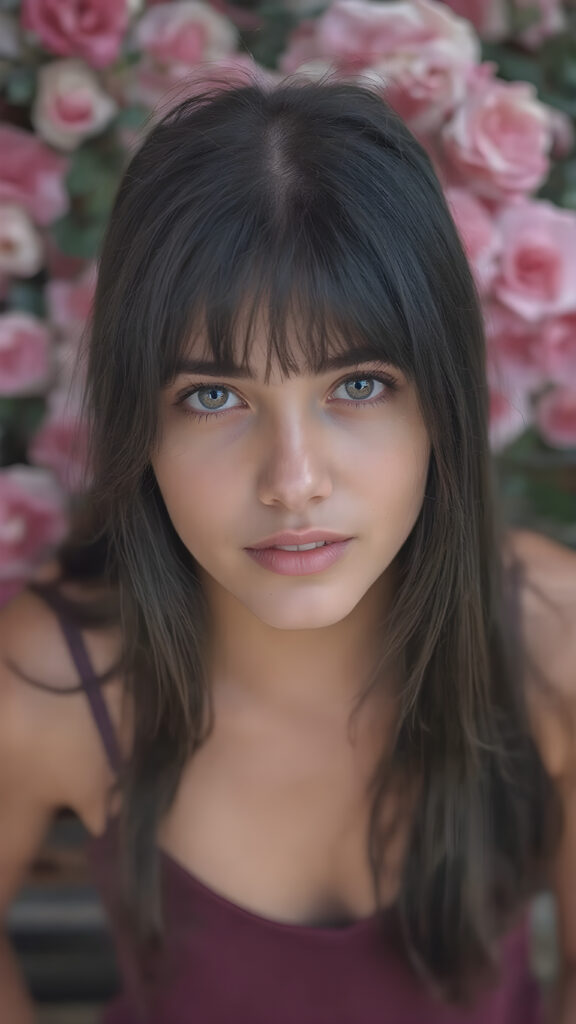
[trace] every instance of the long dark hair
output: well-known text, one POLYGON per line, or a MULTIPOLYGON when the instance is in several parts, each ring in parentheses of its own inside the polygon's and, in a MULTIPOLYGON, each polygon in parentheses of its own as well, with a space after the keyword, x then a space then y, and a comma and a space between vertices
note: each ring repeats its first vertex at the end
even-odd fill
POLYGON ((382 686, 387 658, 400 657, 403 668, 397 727, 374 772, 369 848, 376 893, 392 825, 382 811, 393 786, 410 804, 409 837, 398 906, 407 950, 415 963, 447 995, 456 997, 472 975, 492 965, 494 942, 541 880, 553 835, 554 792, 531 737, 524 689, 525 663, 503 558, 505 531, 497 504, 487 432, 488 395, 481 309, 467 260, 430 159, 397 115, 375 93, 358 85, 292 81, 266 89, 253 84, 186 99, 154 126, 123 175, 102 250, 87 364, 87 401, 93 481, 89 499, 108 576, 119 597, 126 685, 134 700, 134 741, 123 779, 122 836, 128 902, 141 937, 160 936, 162 929, 156 838, 158 823, 173 801, 183 768, 213 727, 210 688, 202 655, 207 615, 194 561, 173 528, 151 469, 149 457, 157 438, 159 390, 173 377, 178 359, 198 331, 220 365, 249 360, 253 314, 267 312, 270 357, 289 373, 303 357, 308 367, 319 366, 327 349, 371 351, 398 367, 415 382, 432 449, 425 497, 418 521, 398 554, 398 593, 383 636, 382 661, 369 685, 382 686), (288 321, 304 325, 295 352, 285 333, 288 321))

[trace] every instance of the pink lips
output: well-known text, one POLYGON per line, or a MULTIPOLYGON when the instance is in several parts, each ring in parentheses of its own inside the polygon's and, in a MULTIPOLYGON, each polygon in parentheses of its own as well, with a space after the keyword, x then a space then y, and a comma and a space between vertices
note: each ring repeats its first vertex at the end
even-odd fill
POLYGON ((342 557, 353 538, 327 531, 311 530, 307 531, 278 533, 246 549, 247 553, 264 568, 282 575, 307 575, 321 572, 328 568, 342 557), (323 546, 306 551, 289 551, 279 550, 277 545, 300 545, 325 542, 323 546))

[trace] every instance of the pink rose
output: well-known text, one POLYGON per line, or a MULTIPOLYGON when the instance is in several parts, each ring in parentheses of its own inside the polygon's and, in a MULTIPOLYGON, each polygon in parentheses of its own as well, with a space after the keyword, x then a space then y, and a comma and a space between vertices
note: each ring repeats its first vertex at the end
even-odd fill
POLYGON ((51 474, 41 469, 22 465, 14 465, 0 470, 0 580, 13 581, 26 576, 35 562, 64 539, 68 525, 65 497, 51 474))
POLYGON ((438 131, 445 120, 463 100, 466 87, 466 73, 469 66, 455 53, 427 52, 423 49, 420 54, 400 54, 385 58, 361 73, 360 82, 382 81, 381 91, 387 101, 417 135, 424 136, 438 131))
POLYGON ((128 26, 130 12, 128 0, 29 0, 22 0, 22 27, 34 33, 49 52, 62 56, 80 57, 96 68, 103 67, 115 61, 119 54, 122 40, 128 26))
POLYGON ((128 97, 131 102, 141 103, 150 108, 155 108, 163 99, 170 100, 170 105, 198 92, 202 85, 202 81, 213 73, 227 79, 229 69, 233 77, 235 66, 256 69, 256 63, 247 54, 237 54, 238 33, 231 21, 208 5, 197 0, 180 0, 150 7, 134 28, 133 46, 143 54, 140 63, 135 69, 134 87, 128 83, 128 97))
POLYGON ((482 196, 499 201, 520 197, 537 189, 546 178, 549 168, 548 153, 552 144, 552 131, 548 109, 537 100, 534 87, 528 83, 509 83, 492 78, 495 64, 482 64, 472 72, 469 79, 466 97, 449 121, 442 127, 442 140, 446 157, 466 185, 482 196))
POLYGON ((531 423, 532 419, 528 393, 517 383, 513 383, 508 379, 492 370, 489 374, 490 392, 489 415, 489 425, 490 443, 493 450, 498 451, 510 444, 524 433, 531 423))
POLYGON ((0 397, 35 394, 44 391, 48 385, 51 369, 51 341, 49 332, 44 324, 34 316, 23 312, 7 312, 0 315, 0 397))
POLYGON ((540 337, 536 327, 527 324, 514 314, 495 303, 490 303, 485 310, 487 353, 487 373, 490 389, 490 438, 493 449, 498 451, 523 434, 532 421, 531 394, 541 387, 544 378, 542 370, 540 337))
POLYGON ((14 203, 0 202, 0 275, 5 275, 26 277, 33 276, 41 269, 44 260, 43 241, 26 212, 22 207, 14 203))
POLYGON ((91 263, 79 276, 72 280, 50 280, 46 287, 46 298, 48 310, 48 320, 58 331, 63 338, 78 340, 91 314, 97 278, 97 269, 95 263, 91 263))
POLYGON ((501 249, 501 239, 499 230, 493 218, 477 198, 464 188, 448 187, 445 191, 452 214, 461 237, 479 289, 483 293, 488 292, 496 273, 497 260, 501 249))
POLYGON ((552 318, 544 323, 540 328, 542 365, 546 377, 551 381, 576 387, 576 311, 564 315, 552 318))
POLYGON ((36 132, 54 147, 70 151, 74 149, 85 139, 101 132, 116 113, 116 102, 101 88, 96 74, 81 61, 71 60, 53 61, 41 67, 38 74, 38 92, 31 113, 31 119, 36 132))
POLYGON ((494 293, 497 299, 529 322, 576 309, 576 213, 562 210, 545 200, 525 200, 509 206, 500 213, 499 221, 503 242, 499 272, 494 283, 494 293))
POLYGON ((169 3, 154 6, 145 11, 135 28, 134 37, 136 48, 144 52, 161 65, 176 65, 188 69, 206 60, 214 60, 233 54, 238 44, 238 34, 231 22, 209 6, 199 0, 177 0, 169 3))
POLYGON ((494 371, 495 377, 509 391, 531 392, 536 390, 545 382, 541 332, 538 325, 529 323, 512 311, 497 303, 488 303, 484 315, 485 320, 487 351, 487 360, 490 372, 494 371))
POLYGON ((462 62, 473 63, 479 58, 479 47, 474 33, 466 22, 454 16, 444 4, 428 0, 406 0, 392 3, 367 0, 336 0, 318 21, 318 37, 322 55, 333 57, 341 66, 364 67, 388 57, 411 54, 415 56, 433 50, 439 53, 459 53, 462 62))
POLYGON ((33 464, 51 469, 67 492, 77 492, 83 490, 89 483, 87 465, 87 435, 78 404, 67 391, 57 390, 49 396, 47 417, 29 445, 28 456, 33 464))
POLYGON ((401 0, 391 3, 366 0, 335 0, 311 28, 298 29, 281 61, 281 70, 287 74, 297 69, 296 58, 313 59, 317 57, 331 59, 340 70, 359 70, 375 64, 383 71, 386 58, 420 58, 434 53, 439 61, 442 56, 451 63, 472 64, 479 58, 479 45, 474 33, 466 22, 454 16, 445 5, 434 0, 401 0))
POLYGON ((559 448, 569 448, 576 447, 576 386, 572 383, 568 386, 554 387, 542 396, 537 403, 535 413, 535 422, 543 438, 549 445, 559 448))
POLYGON ((2 158, 0 165, 0 201, 15 202, 23 206, 39 225, 44 226, 64 215, 68 211, 69 201, 64 181, 68 166, 68 160, 52 151, 32 134, 8 124, 0 124, 0 151, 2 158))
MULTIPOLYGON (((261 30, 264 25, 263 19, 256 11, 248 10, 238 6, 235 2, 228 2, 228 0, 209 0, 210 4, 212 8, 226 17, 236 26, 241 30, 256 31, 261 30)), ((150 7, 167 2, 167 0, 148 0, 147 6, 150 7)), ((136 3, 141 3, 143 0, 132 0, 136 3)), ((331 0, 322 0, 324 5, 331 0)))

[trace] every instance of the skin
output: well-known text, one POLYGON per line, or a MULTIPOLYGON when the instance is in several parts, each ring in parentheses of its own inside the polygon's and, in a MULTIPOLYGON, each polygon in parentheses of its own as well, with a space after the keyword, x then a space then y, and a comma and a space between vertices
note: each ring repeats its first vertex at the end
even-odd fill
POLYGON ((346 706, 371 664, 378 627, 394 594, 394 559, 417 519, 422 504, 430 455, 430 444, 414 385, 394 367, 371 361, 314 374, 303 371, 283 379, 277 367, 265 383, 266 340, 263 328, 257 329, 249 362, 254 379, 181 373, 161 396, 159 440, 151 461, 166 507, 180 538, 196 560, 210 608, 213 631, 211 653, 214 679, 244 692, 329 709, 346 706), (325 528, 354 538, 344 556, 328 569, 315 575, 281 576, 254 562, 244 549, 283 529, 325 528), (216 387, 211 400, 207 390, 178 400, 182 394, 201 383, 216 387), (370 376, 381 372, 397 379, 396 390, 370 376), (188 412, 204 414, 201 420, 188 412))

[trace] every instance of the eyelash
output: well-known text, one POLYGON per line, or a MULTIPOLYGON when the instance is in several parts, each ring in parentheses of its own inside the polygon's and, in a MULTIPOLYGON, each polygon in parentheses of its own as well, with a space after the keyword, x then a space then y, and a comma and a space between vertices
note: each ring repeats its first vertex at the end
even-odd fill
MULTIPOLYGON (((384 392, 374 399, 360 400, 355 401, 351 398, 347 404, 353 407, 375 406, 389 400, 389 393, 398 390, 399 380, 387 374, 373 373, 358 374, 344 378, 334 386, 335 391, 344 384, 362 380, 371 381, 375 380, 387 386, 388 392, 384 392)), ((209 382, 201 382, 187 389, 176 397, 174 404, 182 409, 183 413, 198 421, 213 419, 229 413, 231 409, 214 410, 210 412, 200 413, 185 406, 186 400, 201 390, 213 388, 219 388, 235 394, 234 390, 225 385, 211 381, 209 382)))

